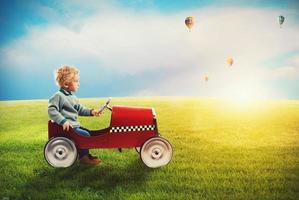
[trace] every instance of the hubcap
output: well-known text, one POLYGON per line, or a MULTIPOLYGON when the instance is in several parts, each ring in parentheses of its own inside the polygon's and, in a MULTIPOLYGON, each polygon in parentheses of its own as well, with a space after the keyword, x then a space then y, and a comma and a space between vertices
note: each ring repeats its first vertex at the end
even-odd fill
POLYGON ((159 159, 162 155, 161 150, 158 148, 156 148, 152 150, 152 158, 155 159, 159 159))
POLYGON ((59 147, 59 149, 58 147, 56 151, 54 150, 55 151, 55 155, 58 159, 63 160, 61 159, 65 158, 67 153, 65 148, 61 147, 59 147))

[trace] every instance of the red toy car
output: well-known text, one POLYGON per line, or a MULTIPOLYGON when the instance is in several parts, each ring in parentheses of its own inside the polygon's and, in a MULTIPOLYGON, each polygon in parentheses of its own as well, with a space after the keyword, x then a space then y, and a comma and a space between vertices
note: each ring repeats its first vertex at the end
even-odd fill
POLYGON ((53 167, 69 167, 77 160, 77 149, 106 148, 136 148, 136 149, 145 165, 151 168, 156 168, 167 164, 171 161, 172 155, 172 146, 168 141, 160 136, 157 125, 155 112, 153 108, 128 107, 122 106, 113 106, 111 109, 108 105, 112 99, 110 99, 101 107, 100 112, 107 108, 112 112, 111 116, 110 127, 103 129, 94 131, 88 130, 91 135, 90 137, 79 135, 71 129, 67 132, 63 130, 61 126, 51 121, 48 122, 48 138, 49 140, 45 146, 44 153, 46 161, 53 167))

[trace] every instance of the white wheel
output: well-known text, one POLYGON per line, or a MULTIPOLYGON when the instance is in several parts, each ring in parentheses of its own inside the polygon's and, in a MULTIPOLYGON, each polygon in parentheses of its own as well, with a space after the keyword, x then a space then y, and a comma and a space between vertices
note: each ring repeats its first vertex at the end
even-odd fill
POLYGON ((74 142, 64 137, 59 137, 52 139, 46 144, 44 152, 45 158, 46 160, 51 166, 56 167, 68 167, 70 166, 76 161, 77 157, 77 150, 75 145, 74 142))
POLYGON ((170 144, 166 139, 159 137, 153 137, 155 138, 151 138, 144 143, 141 149, 140 154, 141 158, 145 165, 146 165, 151 168, 155 168, 160 167, 166 165, 171 161, 172 155, 172 148, 170 144))

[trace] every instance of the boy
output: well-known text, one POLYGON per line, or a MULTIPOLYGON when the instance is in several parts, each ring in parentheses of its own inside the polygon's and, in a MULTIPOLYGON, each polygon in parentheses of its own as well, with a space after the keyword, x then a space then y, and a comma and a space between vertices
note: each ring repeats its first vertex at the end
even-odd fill
MULTIPOLYGON (((77 121, 78 115, 83 116, 100 116, 100 112, 93 109, 87 108, 79 104, 79 100, 74 94, 78 89, 80 85, 79 80, 79 71, 76 67, 66 65, 62 65, 55 73, 55 79, 57 84, 61 89, 53 95, 49 100, 48 110, 49 118, 62 126, 63 126, 63 130, 69 131, 70 127, 74 129, 74 131, 80 135, 90 136, 90 133, 80 127, 80 123, 77 121)), ((95 166, 100 164, 101 160, 95 157, 90 154, 88 149, 79 149, 79 163, 95 166)))

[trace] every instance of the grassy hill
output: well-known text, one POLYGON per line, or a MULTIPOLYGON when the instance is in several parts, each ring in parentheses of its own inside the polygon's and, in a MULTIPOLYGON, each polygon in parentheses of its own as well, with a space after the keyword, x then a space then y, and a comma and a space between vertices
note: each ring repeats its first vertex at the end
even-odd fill
MULTIPOLYGON (((127 105, 151 107, 155 108, 157 115, 159 129, 163 136, 171 142, 174 152, 173 159, 169 165, 156 169, 147 168, 141 161, 134 149, 125 149, 121 153, 113 149, 96 149, 91 152, 101 157, 103 164, 98 167, 88 167, 77 164, 69 168, 63 169, 55 169, 48 165, 44 159, 43 154, 44 146, 47 141, 47 101, 0 101, 0 199, 213 199, 217 200, 222 199, 299 199, 299 101, 263 101, 247 104, 239 104, 221 100, 198 98, 161 97, 157 98, 116 98, 112 100, 112 105, 127 105)), ((110 114, 107 110, 102 118, 90 117, 81 117, 80 121, 82 125, 90 129, 99 129, 109 126, 110 114)), ((95 108, 104 103, 105 99, 81 99, 81 104, 95 108)))

